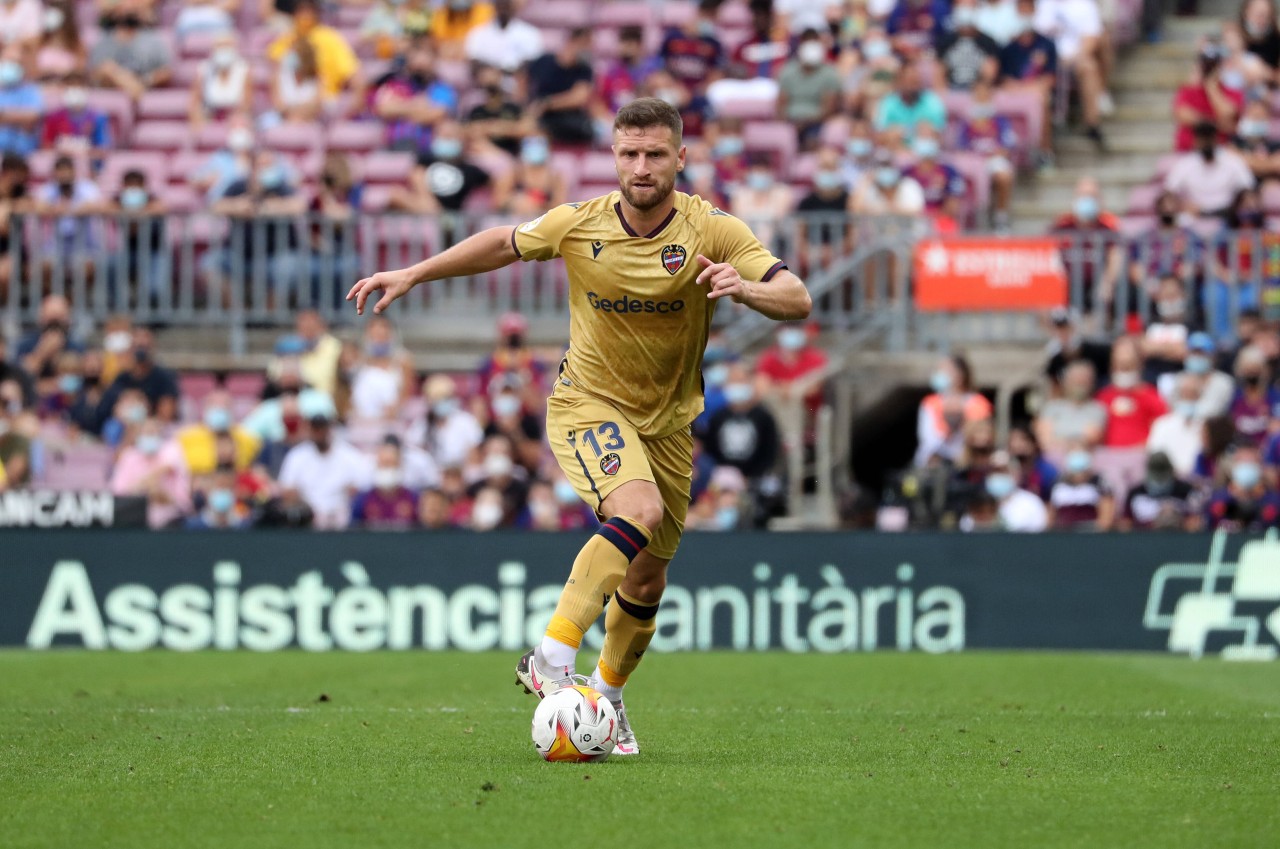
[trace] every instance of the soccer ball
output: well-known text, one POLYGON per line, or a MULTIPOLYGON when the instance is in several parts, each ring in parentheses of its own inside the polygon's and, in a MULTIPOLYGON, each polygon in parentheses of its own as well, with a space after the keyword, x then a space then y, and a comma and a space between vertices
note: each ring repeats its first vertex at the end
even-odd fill
POLYGON ((540 701, 532 719, 532 737, 535 747, 544 760, 551 762, 585 762, 604 761, 614 748, 617 740, 617 714, 611 702, 598 691, 588 686, 575 685, 559 689, 540 701))

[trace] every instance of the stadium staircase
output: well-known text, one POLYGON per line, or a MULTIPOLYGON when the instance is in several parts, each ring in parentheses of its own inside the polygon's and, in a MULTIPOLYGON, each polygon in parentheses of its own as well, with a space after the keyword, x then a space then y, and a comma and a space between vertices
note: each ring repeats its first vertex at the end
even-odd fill
POLYGON ((1161 157, 1173 149, 1172 101, 1177 88, 1185 82, 1194 64, 1199 38, 1220 33, 1223 21, 1234 18, 1239 8, 1236 0, 1202 0, 1198 17, 1167 17, 1159 44, 1136 43, 1119 57, 1111 86, 1117 110, 1102 123, 1108 150, 1100 154, 1092 142, 1076 131, 1057 128, 1057 162, 1055 170, 1028 176, 1016 189, 1011 212, 1013 232, 1029 236, 1045 232, 1056 218, 1069 210, 1077 181, 1086 175, 1098 178, 1102 189, 1104 209, 1118 215, 1151 212, 1147 209, 1130 209, 1132 191, 1150 182, 1161 157))

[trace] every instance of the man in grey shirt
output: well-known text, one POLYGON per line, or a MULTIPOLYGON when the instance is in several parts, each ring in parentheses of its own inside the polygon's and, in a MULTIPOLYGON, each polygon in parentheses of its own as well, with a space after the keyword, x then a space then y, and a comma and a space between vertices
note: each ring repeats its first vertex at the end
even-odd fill
POLYGON ((1064 397, 1049 400, 1040 412, 1035 428, 1037 437, 1046 456, 1053 462, 1058 463, 1072 447, 1079 446, 1092 449, 1102 437, 1107 418, 1106 409, 1093 396, 1095 385, 1095 368, 1086 360, 1075 360, 1068 364, 1063 374, 1062 383, 1064 397))
POLYGON ((793 58, 779 71, 777 108, 779 116, 796 126, 798 137, 802 147, 809 148, 815 140, 823 122, 837 112, 842 88, 839 74, 827 60, 827 50, 817 31, 807 30, 802 36, 793 58))
POLYGON ((122 90, 134 100, 139 99, 147 90, 163 86, 170 79, 172 59, 167 42, 152 26, 144 3, 140 0, 123 0, 116 7, 105 12, 100 21, 103 34, 90 53, 89 64, 92 77, 97 84, 122 90))

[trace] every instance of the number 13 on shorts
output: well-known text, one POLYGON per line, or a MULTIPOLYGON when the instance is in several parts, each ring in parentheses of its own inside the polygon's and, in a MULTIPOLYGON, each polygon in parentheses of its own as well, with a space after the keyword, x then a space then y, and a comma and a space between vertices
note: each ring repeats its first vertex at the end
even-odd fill
POLYGON ((632 480, 655 480, 641 439, 633 427, 608 404, 592 397, 574 394, 570 403, 559 403, 565 393, 558 392, 550 401, 548 407, 548 431, 553 435, 552 446, 560 468, 590 506, 596 509, 607 495, 623 483, 632 480))

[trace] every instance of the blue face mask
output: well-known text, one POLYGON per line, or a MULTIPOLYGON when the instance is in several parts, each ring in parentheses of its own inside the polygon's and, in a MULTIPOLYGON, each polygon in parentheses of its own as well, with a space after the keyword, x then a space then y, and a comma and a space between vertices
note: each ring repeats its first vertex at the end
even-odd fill
POLYGON ((985 488, 989 495, 998 500, 1002 500, 1012 493, 1016 487, 1016 483, 1011 475, 1004 473, 994 473, 987 476, 984 483, 985 488))
POLYGON ((234 494, 229 490, 220 488, 211 491, 208 496, 207 502, 210 509, 216 513, 223 514, 230 512, 235 505, 235 499, 234 494))
POLYGON ((0 86, 7 87, 12 87, 18 85, 24 79, 24 71, 22 66, 18 63, 10 60, 0 62, 0 86))
POLYGON ((874 149, 874 145, 870 139, 862 138, 853 138, 848 141, 846 147, 848 155, 855 158, 863 158, 869 155, 874 149))
POLYGON ((557 501, 563 505, 571 505, 579 501, 579 497, 573 485, 567 480, 562 479, 555 482, 554 486, 554 490, 557 501))
POLYGON ((526 141, 521 147, 521 157, 527 164, 540 165, 548 161, 550 152, 549 147, 545 140, 539 139, 526 141))
POLYGON ((207 427, 216 432, 225 432, 230 428, 231 422, 231 415, 227 409, 220 407, 214 407, 205 411, 204 416, 204 421, 207 427))
POLYGON ((278 166, 272 166, 263 170, 259 175, 258 179, 260 186, 264 189, 269 191, 281 188, 286 183, 286 177, 282 168, 278 166))
POLYGON ((1185 418, 1192 418, 1195 414, 1197 409, 1197 405, 1196 401, 1180 400, 1174 404, 1174 409, 1177 414, 1185 418))
POLYGON ((788 328, 779 332, 778 337, 778 346, 784 350, 793 351, 799 350, 805 346, 805 330, 798 328, 788 328))
POLYGON ((843 179, 840 173, 832 171, 817 171, 813 177, 814 187, 820 191, 833 191, 842 187, 843 183, 843 179))
POLYGON ((1258 464, 1251 462, 1241 462, 1234 465, 1231 472, 1231 477, 1234 484, 1243 489, 1252 489, 1261 481, 1261 470, 1258 464))
POLYGON ((162 445, 162 441, 159 436, 152 434, 145 434, 138 437, 136 446, 141 453, 147 456, 154 456, 160 449, 162 445))
POLYGON ((133 186, 122 189, 120 196, 120 203, 122 208, 126 210, 135 211, 145 207, 149 199, 147 191, 140 187, 133 186))
POLYGON ((754 392, 750 384, 744 383, 736 383, 725 386, 724 391, 725 398, 728 403, 732 405, 744 404, 752 399, 754 392))
POLYGON ((890 46, 888 42, 883 40, 877 40, 863 44, 862 51, 865 59, 870 62, 886 57, 890 54, 890 46))
POLYGON ((740 136, 723 136, 716 143, 713 149, 714 155, 718 157, 724 157, 735 156, 742 153, 745 148, 745 140, 740 136))
POLYGON ((881 167, 876 170, 875 179, 876 183, 883 188, 889 188, 895 185, 899 178, 899 174, 896 168, 890 167, 881 167))
POLYGON ((752 189, 756 191, 766 191, 771 187, 773 182, 772 178, 768 173, 756 171, 748 174, 746 180, 747 185, 752 189))
POLYGON ((1097 199, 1091 196, 1080 196, 1074 201, 1073 210, 1076 218, 1085 222, 1091 222, 1097 219, 1099 212, 1099 204, 1097 199))
POLYGON ((59 379, 59 390, 65 394, 74 394, 78 392, 82 385, 82 379, 79 375, 71 374, 64 374, 59 379))
POLYGON ((715 517, 715 527, 719 530, 725 531, 737 528, 739 517, 739 510, 735 507, 722 507, 717 510, 715 517))
POLYGON ((710 367, 703 372, 704 380, 707 385, 711 387, 716 387, 723 386, 727 378, 729 370, 727 365, 721 363, 710 367))
POLYGON ((432 140, 431 147, 432 155, 440 159, 453 159, 460 156, 463 149, 463 144, 459 139, 445 138, 432 140))
POLYGON ((1209 373, 1212 369, 1212 362, 1208 357, 1200 355, 1188 355, 1184 363, 1184 367, 1186 371, 1192 374, 1202 375, 1209 373))
POLYGON ((949 391, 952 386, 952 381, 950 376, 947 372, 939 370, 931 374, 930 381, 930 385, 934 392, 941 394, 949 391))
POLYGON ((1092 464, 1091 456, 1088 451, 1074 450, 1069 452, 1066 458, 1066 467, 1069 473, 1074 474, 1080 474, 1090 469, 1092 464))
POLYGON ((923 159, 933 159, 937 157, 940 151, 940 145, 936 138, 925 137, 916 139, 913 145, 913 151, 915 155, 923 159))

